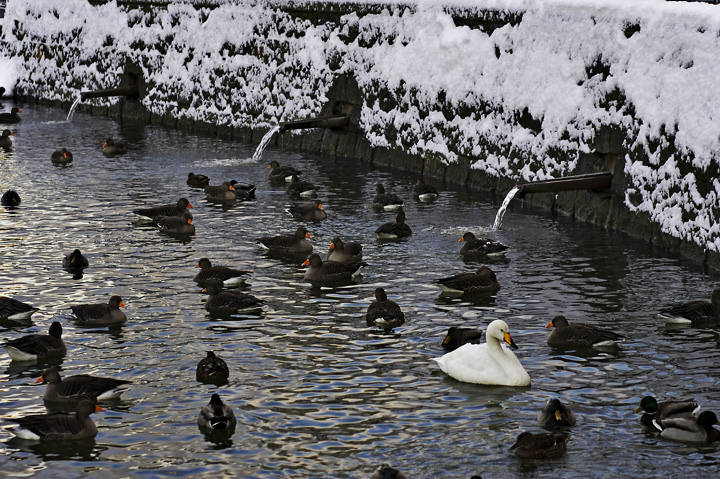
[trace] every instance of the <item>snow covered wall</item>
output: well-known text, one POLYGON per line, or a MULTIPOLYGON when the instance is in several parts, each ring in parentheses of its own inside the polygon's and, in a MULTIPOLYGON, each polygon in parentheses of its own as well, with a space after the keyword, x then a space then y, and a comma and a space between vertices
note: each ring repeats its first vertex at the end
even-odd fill
MULTIPOLYGON (((341 74, 355 78, 363 96, 358 124, 373 147, 389 148, 452 165, 460 162, 487 175, 512 182, 551 178, 576 173, 582 158, 602 149, 601 131, 616 132, 624 174, 623 190, 618 193, 626 209, 650 220, 663 234, 720 254, 720 94, 720 7, 658 0, 488 0, 317 2, 245 0, 169 2, 166 6, 140 2, 92 2, 85 0, 9 0, 0 40, 0 55, 11 58, 19 93, 70 104, 82 90, 114 87, 129 63, 141 69, 146 86, 141 102, 153 116, 239 129, 265 130, 279 122, 316 115, 324 108, 331 85, 341 74)), ((92 100, 107 106, 118 99, 92 100)))

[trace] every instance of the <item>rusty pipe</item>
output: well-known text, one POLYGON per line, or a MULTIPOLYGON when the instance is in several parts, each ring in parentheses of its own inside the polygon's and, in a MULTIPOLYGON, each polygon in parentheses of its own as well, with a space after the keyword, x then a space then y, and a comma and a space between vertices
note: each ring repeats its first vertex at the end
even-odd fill
POLYGON ((600 172, 595 173, 571 176, 567 177, 544 180, 518 185, 519 190, 517 194, 520 199, 527 194, 567 191, 584 190, 594 190, 610 188, 613 176, 612 172, 600 172))
POLYGON ((281 123, 279 132, 282 133, 289 130, 317 128, 341 128, 347 126, 349 123, 349 115, 333 115, 331 116, 319 117, 293 121, 285 122, 281 123))

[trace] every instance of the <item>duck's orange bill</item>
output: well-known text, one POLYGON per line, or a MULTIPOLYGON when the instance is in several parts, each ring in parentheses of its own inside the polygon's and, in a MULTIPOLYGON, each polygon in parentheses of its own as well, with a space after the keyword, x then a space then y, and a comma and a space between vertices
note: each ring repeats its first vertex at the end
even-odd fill
POLYGON ((188 203, 187 208, 193 208, 194 210, 194 206, 192 204, 188 203))
POLYGON ((105 411, 105 409, 97 405, 95 407, 95 412, 101 412, 105 411))
POLYGON ((39 378, 35 380, 35 384, 44 382, 44 378, 42 376, 40 377, 39 378))
POLYGON ((302 266, 306 266, 310 265, 309 259, 306 259, 302 264, 302 266))
POLYGON ((334 249, 335 247, 334 243, 331 243, 329 247, 329 249, 334 249))
POLYGON ((120 300, 119 307, 126 307, 126 306, 122 300, 121 302, 120 300))
POLYGON ((307 231, 305 237, 308 238, 312 238, 308 232, 307 231))
POLYGON ((545 328, 553 327, 553 323, 552 321, 546 325, 545 328))

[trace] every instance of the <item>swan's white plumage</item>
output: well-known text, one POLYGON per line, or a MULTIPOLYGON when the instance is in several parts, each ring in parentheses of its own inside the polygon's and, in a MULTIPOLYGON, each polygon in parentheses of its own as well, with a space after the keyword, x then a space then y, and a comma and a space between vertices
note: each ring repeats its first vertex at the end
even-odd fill
POLYGON ((487 342, 483 344, 466 344, 455 350, 439 358, 434 358, 443 372, 460 381, 465 382, 488 385, 519 386, 530 386, 531 379, 513 352, 508 348, 501 344, 506 334, 510 338, 507 324, 501 320, 495 320, 488 326, 486 334, 487 342))

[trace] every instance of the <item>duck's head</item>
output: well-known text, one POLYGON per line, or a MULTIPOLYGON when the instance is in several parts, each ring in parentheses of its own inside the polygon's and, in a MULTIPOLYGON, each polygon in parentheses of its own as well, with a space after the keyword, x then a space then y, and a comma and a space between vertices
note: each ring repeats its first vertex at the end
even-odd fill
POLYGON ((654 414, 657 412, 658 406, 656 399, 652 396, 646 396, 641 399, 640 405, 636 408, 634 412, 637 413, 643 411, 649 414, 654 414))
POLYGON ((504 342, 514 349, 518 349, 518 346, 514 342, 509 332, 509 327, 504 321, 500 320, 495 320, 491 322, 487 329, 486 336, 488 338, 495 338, 500 342, 504 342))

